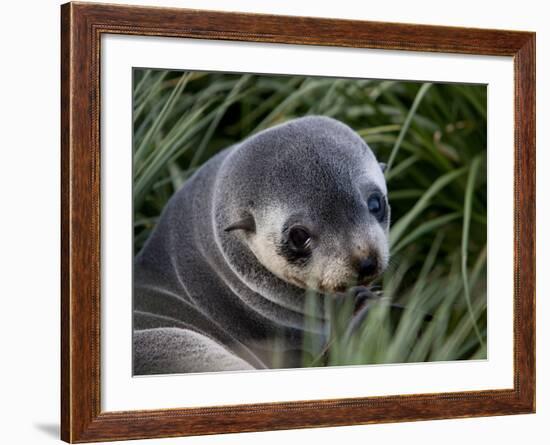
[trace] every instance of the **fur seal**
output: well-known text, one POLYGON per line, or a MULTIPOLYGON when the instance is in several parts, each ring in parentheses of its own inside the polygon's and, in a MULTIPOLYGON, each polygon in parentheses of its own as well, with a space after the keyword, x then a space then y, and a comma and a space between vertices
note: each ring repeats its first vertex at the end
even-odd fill
POLYGON ((366 143, 351 128, 333 118, 310 116, 292 120, 260 132, 218 153, 204 164, 167 203, 155 228, 134 262, 134 304, 133 367, 134 375, 237 370, 300 366, 304 332, 308 330, 323 341, 328 325, 322 306, 327 299, 344 293, 352 286, 363 290, 388 264, 388 232, 390 215, 383 169, 366 143), (321 309, 312 323, 304 324, 304 304, 306 292, 315 291, 321 309))

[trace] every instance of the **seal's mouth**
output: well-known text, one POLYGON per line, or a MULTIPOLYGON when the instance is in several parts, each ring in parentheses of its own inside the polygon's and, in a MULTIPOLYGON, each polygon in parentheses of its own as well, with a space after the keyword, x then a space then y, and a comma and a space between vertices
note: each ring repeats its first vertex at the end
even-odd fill
POLYGON ((285 276, 286 281, 296 286, 305 290, 312 290, 322 294, 333 295, 344 297, 354 293, 359 289, 368 289, 372 288, 374 284, 381 274, 377 274, 375 275, 358 280, 357 277, 347 281, 343 281, 336 283, 330 283, 330 285, 322 280, 316 281, 304 281, 297 277, 293 276, 285 276))
POLYGON ((323 293, 329 294, 333 294, 340 297, 347 297, 351 295, 354 295, 360 292, 364 294, 368 291, 372 291, 373 285, 378 277, 374 277, 372 278, 363 280, 350 283, 342 283, 330 288, 320 285, 317 288, 317 290, 323 293))
POLYGON ((372 287, 375 281, 379 278, 381 274, 376 274, 375 276, 364 278, 360 280, 356 280, 351 282, 344 282, 339 284, 332 289, 328 290, 334 293, 341 295, 347 295, 355 290, 360 289, 366 289, 372 287))

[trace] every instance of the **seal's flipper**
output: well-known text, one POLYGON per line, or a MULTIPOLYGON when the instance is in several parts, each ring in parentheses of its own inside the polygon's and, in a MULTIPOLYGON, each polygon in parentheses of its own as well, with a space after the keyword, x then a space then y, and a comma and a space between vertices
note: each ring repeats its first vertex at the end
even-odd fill
POLYGON ((227 351, 223 346, 203 335, 187 329, 173 328, 158 328, 135 331, 133 340, 134 346, 134 360, 133 367, 134 375, 142 375, 221 371, 250 370, 255 368, 237 356, 227 351))

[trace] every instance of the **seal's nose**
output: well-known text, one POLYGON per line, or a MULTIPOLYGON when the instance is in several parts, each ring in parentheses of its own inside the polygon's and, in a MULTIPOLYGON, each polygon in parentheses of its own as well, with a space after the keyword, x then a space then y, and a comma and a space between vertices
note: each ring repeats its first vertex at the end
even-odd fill
POLYGON ((358 277, 359 281, 360 281, 366 278, 373 277, 378 271, 378 260, 376 256, 370 255, 369 257, 363 258, 358 261, 358 277))

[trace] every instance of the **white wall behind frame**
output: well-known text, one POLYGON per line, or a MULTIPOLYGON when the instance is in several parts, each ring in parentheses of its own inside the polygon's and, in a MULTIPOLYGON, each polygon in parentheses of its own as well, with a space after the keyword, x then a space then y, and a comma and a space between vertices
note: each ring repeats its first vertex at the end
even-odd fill
MULTIPOLYGON (((0 326, 3 365, 0 369, 2 396, 2 441, 11 444, 29 444, 59 443, 57 436, 59 409, 59 72, 59 0, 28 0, 24 2, 8 2, 3 6, 4 22, 0 29, 3 55, 0 82, 2 86, 2 142, 0 156, 0 192, 2 199, 2 216, 0 226, 2 237, 0 294, 3 298, 3 316, 0 326)), ((550 264, 550 233, 544 228, 550 217, 550 179, 545 166, 550 165, 550 150, 538 149, 538 240, 537 363, 537 415, 532 415, 300 430, 170 439, 147 440, 146 444, 251 445, 259 443, 270 445, 285 443, 348 444, 382 443, 386 444, 459 445, 492 442, 502 445, 515 445, 527 441, 533 445, 545 445, 548 441, 548 427, 550 420, 550 356, 550 323, 544 321, 550 312, 550 276, 547 272, 550 264)), ((438 0, 396 0, 389 2, 282 0, 132 0, 133 4, 165 5, 215 9, 419 23, 533 30, 537 32, 537 89, 538 147, 550 147, 550 84, 544 80, 550 78, 550 32, 546 2, 536 0, 483 2, 471 0, 443 3, 438 0)))

